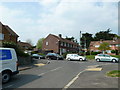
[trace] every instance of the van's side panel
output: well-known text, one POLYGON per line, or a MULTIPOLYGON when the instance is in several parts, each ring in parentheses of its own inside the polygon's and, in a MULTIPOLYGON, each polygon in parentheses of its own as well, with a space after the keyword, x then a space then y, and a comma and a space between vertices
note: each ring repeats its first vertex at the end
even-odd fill
POLYGON ((5 55, 1 57, 5 57, 7 58, 3 58, 1 59, 0 57, 0 65, 2 62, 2 69, 0 69, 0 73, 1 72, 5 70, 12 70, 10 71, 15 72, 17 69, 17 63, 16 65, 17 59, 16 54, 14 49, 1 49, 0 50, 2 50, 2 56, 3 54, 5 55))

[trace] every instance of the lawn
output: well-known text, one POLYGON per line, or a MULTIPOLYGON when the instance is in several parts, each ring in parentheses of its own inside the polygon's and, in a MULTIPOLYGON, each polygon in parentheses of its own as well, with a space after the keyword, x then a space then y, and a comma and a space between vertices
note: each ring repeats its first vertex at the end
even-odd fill
POLYGON ((114 71, 107 72, 106 75, 112 77, 120 77, 120 70, 112 70, 114 71))
POLYGON ((95 55, 88 55, 85 57, 89 60, 95 60, 95 55))
POLYGON ((112 56, 120 59, 120 55, 110 55, 112 56))

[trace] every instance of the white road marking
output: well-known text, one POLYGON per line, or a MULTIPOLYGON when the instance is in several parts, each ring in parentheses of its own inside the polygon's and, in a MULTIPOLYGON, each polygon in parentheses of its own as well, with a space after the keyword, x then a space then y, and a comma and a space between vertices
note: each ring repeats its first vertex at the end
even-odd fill
POLYGON ((52 70, 49 71, 55 71, 63 67, 59 67, 57 68, 56 68, 52 70))
POLYGON ((41 76, 45 74, 46 73, 42 73, 37 76, 41 76))
POLYGON ((5 88, 9 88, 13 86, 13 84, 11 85, 5 87, 5 88))
POLYGON ((41 76, 49 72, 55 71, 63 67, 59 67, 54 69, 53 69, 43 73, 42 73, 37 76, 41 76))
POLYGON ((62 90, 66 90, 68 88, 78 79, 80 74, 84 72, 86 70, 84 70, 80 72, 68 83, 62 90))

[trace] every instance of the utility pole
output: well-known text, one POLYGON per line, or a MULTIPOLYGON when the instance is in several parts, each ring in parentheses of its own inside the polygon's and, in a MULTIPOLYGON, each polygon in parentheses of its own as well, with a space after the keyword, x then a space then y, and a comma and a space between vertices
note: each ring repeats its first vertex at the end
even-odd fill
POLYGON ((80 32, 80 39, 79 46, 80 44, 79 52, 80 54, 81 50, 81 30, 80 32))

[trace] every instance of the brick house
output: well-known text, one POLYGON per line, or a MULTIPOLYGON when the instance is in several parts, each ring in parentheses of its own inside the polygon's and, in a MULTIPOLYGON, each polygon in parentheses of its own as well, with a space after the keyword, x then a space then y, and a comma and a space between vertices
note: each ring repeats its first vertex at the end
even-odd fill
POLYGON ((19 36, 8 26, 7 25, 3 25, 0 21, 0 42, 4 42, 4 41, 8 42, 12 42, 17 43, 17 40, 19 36))
POLYGON ((97 52, 101 50, 98 49, 101 43, 105 42, 111 44, 109 45, 110 49, 110 50, 106 50, 107 53, 111 53, 111 50, 118 50, 120 49, 117 47, 120 47, 120 39, 116 39, 112 40, 106 40, 102 41, 104 40, 96 41, 91 41, 89 49, 90 51, 97 52))
POLYGON ((19 40, 17 44, 19 45, 22 50, 28 50, 32 48, 32 44, 31 46, 30 44, 26 42, 22 42, 19 40))
POLYGON ((69 40, 62 38, 61 34, 58 36, 51 34, 50 34, 43 40, 42 49, 42 50, 47 51, 55 52, 56 53, 60 54, 60 55, 67 52, 77 52, 75 53, 79 52, 79 44, 78 44, 75 42, 73 42, 69 40))

